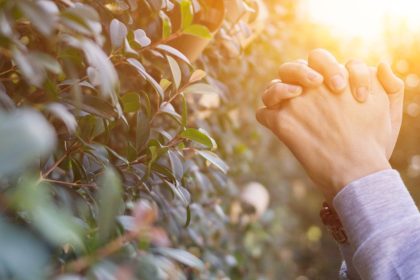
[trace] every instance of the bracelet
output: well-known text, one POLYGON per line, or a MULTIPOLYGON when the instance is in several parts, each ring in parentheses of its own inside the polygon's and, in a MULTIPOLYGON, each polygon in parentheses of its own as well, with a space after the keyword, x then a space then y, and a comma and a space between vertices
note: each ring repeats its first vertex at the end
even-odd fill
POLYGON ((333 237, 338 243, 344 244, 348 244, 348 239, 344 229, 340 220, 336 212, 333 208, 328 205, 328 203, 324 202, 320 212, 320 216, 323 223, 327 228, 327 229, 333 237))

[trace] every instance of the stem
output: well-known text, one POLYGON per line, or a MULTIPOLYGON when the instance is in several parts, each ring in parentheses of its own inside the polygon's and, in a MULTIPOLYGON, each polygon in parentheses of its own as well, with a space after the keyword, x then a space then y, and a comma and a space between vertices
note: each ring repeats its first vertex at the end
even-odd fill
POLYGON ((135 230, 126 233, 109 243, 107 245, 100 249, 93 255, 83 257, 68 264, 66 269, 67 271, 80 272, 84 270, 88 267, 94 262, 98 259, 104 258, 116 252, 122 248, 125 244, 139 237, 139 230, 135 230))
POLYGON ((43 174, 41 174, 41 178, 39 179, 43 180, 43 179, 48 177, 48 175, 58 167, 64 160, 68 155, 66 152, 65 154, 56 161, 53 166, 52 166, 43 174))
POLYGON ((89 187, 96 188, 96 184, 92 183, 77 183, 62 181, 50 179, 44 179, 41 181, 52 183, 58 184, 65 185, 73 187, 89 187))
POLYGON ((5 71, 0 73, 0 76, 7 74, 10 72, 14 71, 16 68, 14 67, 11 68, 5 71))
POLYGON ((38 182, 39 183, 44 180, 45 181, 50 173, 54 171, 71 153, 76 151, 81 148, 79 147, 78 147, 73 150, 72 149, 74 144, 73 143, 60 158, 44 173, 41 172, 38 182))

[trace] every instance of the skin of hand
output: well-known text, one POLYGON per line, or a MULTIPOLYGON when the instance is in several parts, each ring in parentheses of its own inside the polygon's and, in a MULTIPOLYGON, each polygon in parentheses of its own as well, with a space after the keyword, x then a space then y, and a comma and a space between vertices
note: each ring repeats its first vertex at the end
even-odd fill
POLYGON ((372 91, 372 80, 377 78, 388 95, 390 103, 390 117, 392 125, 393 134, 389 139, 387 147, 387 158, 390 158, 395 147, 398 137, 402 121, 404 90, 404 85, 403 81, 393 74, 392 70, 388 64, 382 63, 376 68, 367 66, 364 62, 357 60, 351 60, 346 65, 349 75, 349 80, 347 80, 346 74, 344 66, 340 65, 332 54, 325 50, 321 49, 316 49, 309 54, 309 63, 303 60, 286 63, 281 66, 279 73, 281 80, 273 80, 270 86, 265 92, 262 97, 265 106, 270 107, 276 106, 292 98, 294 98, 302 94, 304 88, 315 88, 321 85, 325 81, 326 86, 335 94, 339 94, 343 91, 340 86, 333 86, 343 84, 342 76, 346 87, 349 82, 353 95, 355 99, 362 103, 366 102, 372 91), (376 74, 373 78, 371 74, 376 74))
MULTIPOLYGON (((315 88, 304 88, 302 94, 273 107, 265 107, 257 111, 257 120, 272 131, 280 140, 284 142, 304 167, 308 174, 330 202, 339 190, 351 182, 372 173, 390 168, 387 156, 387 148, 393 133, 392 122, 390 117, 390 100, 382 86, 371 73, 372 91, 366 101, 361 103, 353 98, 350 87, 346 86, 340 94, 334 94, 325 84, 315 88)), ((344 70, 345 79, 348 73, 344 70)))

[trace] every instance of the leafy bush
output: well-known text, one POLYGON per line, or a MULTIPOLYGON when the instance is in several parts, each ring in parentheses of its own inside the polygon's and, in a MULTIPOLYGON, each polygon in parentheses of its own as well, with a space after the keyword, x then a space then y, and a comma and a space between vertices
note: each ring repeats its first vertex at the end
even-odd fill
POLYGON ((236 261, 232 254, 235 250, 233 233, 229 233, 228 220, 222 207, 235 195, 235 188, 226 175, 229 166, 213 152, 224 139, 213 139, 208 132, 216 126, 200 106, 210 100, 217 103, 224 97, 218 82, 193 66, 187 56, 168 44, 186 34, 208 39, 212 36, 208 28, 198 23, 193 13, 207 8, 196 1, 117 1, 25 0, 0 2, 0 52, 2 57, 0 67, 1 134, 0 147, 1 204, 2 208, 0 239, 0 279, 43 279, 49 277, 64 279, 78 275, 101 279, 110 275, 119 279, 184 279, 192 277, 222 277, 236 261))
MULTIPOLYGON (((298 205, 302 196, 293 197, 287 187, 298 187, 306 183, 291 156, 271 138, 263 137, 253 117, 259 97, 252 93, 261 91, 283 59, 281 46, 290 34, 279 28, 287 19, 275 17, 256 44, 244 49, 244 42, 254 35, 253 26, 247 26, 244 18, 256 18, 251 1, 236 1, 248 15, 241 19, 228 18, 218 33, 212 35, 220 23, 201 20, 210 3, 220 5, 221 1, 159 0, 84 0, 0 0, 0 236, 0 279, 257 279, 261 277, 278 280, 279 275, 287 279, 305 274, 318 278, 325 266, 319 259, 319 228, 312 226, 317 215, 298 205), (271 197, 275 208, 259 216, 258 207, 244 203, 242 198, 249 181, 259 181, 273 190, 271 197), (192 63, 191 37, 206 40, 212 36, 212 42, 198 60, 192 63)), ((278 1, 267 1, 271 11, 278 11, 278 1)), ((292 13, 295 1, 284 1, 283 5, 292 13)), ((309 201, 317 208, 320 199, 316 197, 309 201)))

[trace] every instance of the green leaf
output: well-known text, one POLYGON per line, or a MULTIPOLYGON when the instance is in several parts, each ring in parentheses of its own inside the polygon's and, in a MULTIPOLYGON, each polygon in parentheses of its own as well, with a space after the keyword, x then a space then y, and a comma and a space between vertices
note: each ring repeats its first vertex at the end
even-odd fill
POLYGON ((57 245, 70 244, 78 249, 83 249, 83 243, 81 237, 81 229, 74 218, 70 213, 64 211, 56 207, 51 204, 44 204, 37 207, 30 212, 33 217, 34 223, 39 230, 51 241, 57 245))
POLYGON ((196 36, 201 38, 210 40, 213 36, 207 27, 203 25, 193 24, 184 29, 184 33, 191 35, 196 36))
POLYGON ((180 158, 180 156, 177 151, 172 150, 170 150, 169 149, 168 154, 170 161, 172 171, 178 180, 181 180, 183 176, 184 172, 184 169, 183 164, 180 158))
POLYGON ((165 79, 161 79, 160 83, 159 83, 163 90, 165 91, 169 88, 172 83, 173 82, 168 81, 170 80, 165 79))
POLYGON ((50 113, 54 115, 54 117, 60 120, 65 124, 67 128, 70 133, 74 133, 76 130, 77 126, 77 122, 73 114, 69 112, 69 111, 63 104, 57 103, 50 103, 52 104, 48 104, 46 108, 50 113))
POLYGON ((173 56, 180 59, 186 63, 190 65, 191 63, 190 61, 183 53, 176 49, 168 45, 159 44, 156 48, 157 49, 172 55, 173 56))
POLYGON ((202 261, 195 256, 188 252, 180 249, 166 248, 160 247, 162 248, 156 248, 155 251, 160 254, 167 257, 171 258, 189 267, 194 268, 200 270, 204 269, 204 265, 202 261))
POLYGON ((207 132, 202 129, 199 129, 189 128, 184 131, 180 133, 180 137, 186 138, 204 145, 212 149, 216 148, 217 146, 214 140, 207 133, 207 132))
POLYGON ((198 151, 199 154, 208 161, 215 166, 224 173, 226 174, 229 168, 227 164, 221 159, 216 154, 209 151, 198 151))
POLYGON ((6 89, 3 84, 3 83, 0 82, 0 106, 7 110, 12 110, 16 107, 14 102, 11 98, 7 93, 6 89))
POLYGON ((35 62, 43 66, 43 68, 57 75, 61 74, 63 72, 61 66, 57 60, 51 56, 47 54, 39 52, 35 52, 31 54, 31 55, 35 62))
POLYGON ((49 264, 49 258, 50 258, 47 246, 46 246, 25 228, 15 226, 6 222, 4 218, 0 216, 0 262, 2 265, 0 268, 0 279, 19 279, 23 280, 42 279, 48 279, 46 268, 49 264))
POLYGON ((61 94, 62 101, 75 107, 81 110, 106 119, 113 120, 117 115, 112 105, 105 101, 101 98, 91 95, 82 95, 81 101, 75 100, 73 96, 69 94, 61 94))
POLYGON ((109 152, 115 157, 123 162, 127 165, 129 165, 129 161, 124 157, 119 154, 114 150, 107 146, 104 146, 108 152, 109 152))
POLYGON ((30 221, 48 240, 56 245, 60 245, 69 244, 78 250, 84 247, 83 243, 81 239, 82 231, 80 226, 76 221, 76 220, 70 213, 63 209, 57 208, 48 192, 53 187, 46 184, 38 182, 38 178, 32 177, 24 177, 9 198, 15 208, 19 211, 25 211, 30 221))
POLYGON ((182 203, 186 208, 190 203, 191 200, 189 192, 185 189, 178 185, 176 185, 168 181, 165 181, 166 183, 171 189, 175 195, 182 203))
POLYGON ((161 104, 160 108, 160 112, 166 114, 170 116, 175 120, 180 123, 182 118, 175 110, 172 104, 167 102, 165 102, 161 104))
POLYGON ((160 11, 160 17, 162 21, 162 38, 164 39, 168 37, 169 37, 172 32, 172 25, 169 17, 162 11, 160 11))
POLYGON ((18 172, 25 167, 37 161, 41 157, 47 156, 55 147, 56 137, 54 129, 45 119, 40 113, 29 109, 25 109, 6 114, 0 111, 0 176, 14 172, 18 172))
POLYGON ((25 79, 29 83, 38 87, 40 87, 44 81, 46 77, 46 73, 41 64, 37 63, 31 55, 18 49, 13 47, 12 52, 13 59, 25 79))
POLYGON ((157 258, 154 256, 150 254, 145 253, 138 256, 135 260, 136 262, 134 267, 135 279, 160 279, 160 274, 161 267, 159 267, 159 263, 157 258))
POLYGON ((192 24, 193 18, 193 11, 192 4, 190 0, 181 0, 180 4, 181 16, 181 29, 183 30, 190 26, 192 24))
POLYGON ((185 94, 219 94, 219 90, 215 88, 208 84, 202 83, 195 83, 197 84, 193 84, 187 87, 184 91, 185 94))
POLYGON ((173 57, 167 55, 166 57, 168 61, 171 71, 174 83, 175 83, 177 90, 180 86, 182 78, 181 71, 181 70, 176 60, 172 58, 173 57))
POLYGON ((134 40, 140 47, 146 47, 150 45, 151 44, 151 40, 147 35, 144 30, 140 29, 136 29, 133 34, 134 40))
POLYGON ((140 108, 140 100, 139 95, 135 92, 129 92, 127 93, 121 97, 121 100, 124 112, 128 113, 133 112, 137 112, 140 108))
POLYGON ((194 71, 190 77, 189 82, 190 83, 192 84, 199 81, 205 77, 206 77, 207 73, 204 71, 200 69, 198 69, 194 71))
POLYGON ((38 31, 47 36, 52 33, 56 25, 57 14, 49 12, 46 8, 39 4, 40 1, 34 1, 20 0, 16 1, 19 7, 24 14, 30 21, 38 30, 38 31))
POLYGON ((118 75, 114 66, 110 60, 101 47, 92 41, 88 39, 76 39, 75 37, 65 36, 64 39, 68 44, 76 48, 81 49, 84 53, 87 61, 90 66, 96 70, 96 75, 98 80, 100 91, 103 97, 111 99, 113 105, 117 104, 118 100, 117 93, 119 89, 119 80, 118 75))
POLYGON ((91 35, 98 36, 102 31, 102 27, 100 23, 100 20, 98 12, 90 6, 81 3, 77 3, 72 6, 64 10, 61 14, 61 19, 66 26, 80 33, 87 35, 91 35))
POLYGON ((149 82, 159 95, 162 100, 163 100, 164 96, 164 94, 163 90, 159 84, 151 75, 147 73, 142 64, 137 60, 133 58, 129 58, 128 60, 127 58, 127 62, 135 68, 139 74, 149 82))
POLYGON ((97 197, 99 204, 98 212, 99 210, 98 225, 98 236, 101 243, 107 241, 110 237, 112 233, 115 229, 116 218, 118 215, 122 206, 122 192, 121 181, 117 172, 108 166, 105 170, 103 175, 100 180, 99 185, 99 189, 97 197))
POLYGON ((184 94, 182 92, 180 95, 182 99, 182 115, 181 123, 184 128, 187 126, 188 118, 188 108, 186 99, 184 94))
POLYGON ((114 49, 119 48, 122 46, 127 35, 128 31, 126 26, 120 21, 116 19, 113 19, 110 24, 110 31, 111 43, 114 49))
POLYGON ((147 142, 149 138, 150 132, 150 127, 149 120, 145 113, 143 111, 139 111, 137 114, 136 123, 136 149, 139 151, 147 142))

